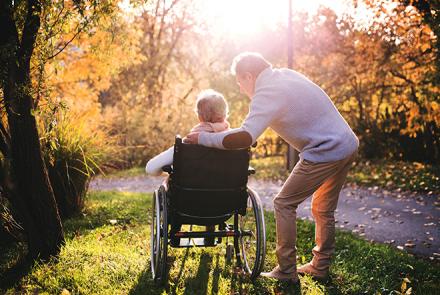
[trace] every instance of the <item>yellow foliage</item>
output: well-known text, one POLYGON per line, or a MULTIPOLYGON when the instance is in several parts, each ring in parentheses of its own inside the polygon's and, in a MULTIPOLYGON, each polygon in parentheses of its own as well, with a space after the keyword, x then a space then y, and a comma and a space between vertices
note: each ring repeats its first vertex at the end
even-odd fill
POLYGON ((123 68, 135 63, 139 60, 139 56, 137 52, 138 40, 132 36, 126 38, 130 31, 123 31, 124 23, 120 24, 121 28, 119 34, 114 35, 108 28, 112 23, 105 23, 92 35, 80 35, 71 46, 67 48, 51 62, 46 64, 47 82, 51 90, 48 100, 62 102, 66 104, 72 114, 82 114, 87 113, 89 116, 88 122, 97 125, 101 120, 101 105, 98 99, 101 92, 106 90, 110 87, 112 78, 123 68))

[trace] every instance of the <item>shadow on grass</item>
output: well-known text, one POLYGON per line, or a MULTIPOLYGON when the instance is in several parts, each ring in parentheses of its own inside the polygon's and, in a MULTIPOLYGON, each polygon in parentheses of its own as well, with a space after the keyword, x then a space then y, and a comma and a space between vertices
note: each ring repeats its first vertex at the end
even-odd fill
MULTIPOLYGON (((176 294, 178 286, 178 283, 185 271, 185 265, 188 259, 190 249, 187 247, 183 258, 180 263, 180 268, 177 276, 173 278, 174 284, 172 288, 169 288, 167 281, 167 287, 161 287, 155 284, 151 276, 151 270, 149 267, 143 270, 141 274, 138 276, 137 283, 129 292, 130 295, 143 294, 159 294, 166 290, 170 294, 176 294)), ((195 276, 186 280, 185 283, 185 290, 183 294, 208 294, 208 283, 211 264, 212 260, 212 255, 205 253, 201 255, 197 272, 195 276)), ((211 294, 218 294, 218 283, 221 270, 218 264, 219 259, 217 254, 217 259, 216 270, 214 276, 214 282, 211 294)), ((170 257, 170 265, 173 261, 173 257, 170 257)))
MULTIPOLYGON (((185 264, 188 258, 189 252, 189 248, 186 248, 184 257, 183 257, 179 271, 179 272, 175 280, 177 282, 179 281, 182 276, 183 272, 184 272, 185 264)), ((177 283, 176 283, 170 293, 173 294, 174 294, 176 293, 177 285, 178 287, 177 283)))
POLYGON ((211 294, 217 294, 219 289, 219 280, 222 270, 220 267, 220 255, 217 253, 216 255, 214 271, 213 272, 213 280, 212 285, 211 294))
POLYGON ((185 281, 185 289, 184 294, 192 295, 193 294, 207 294, 208 283, 211 263, 212 261, 212 256, 207 253, 202 253, 199 264, 196 276, 185 281))
POLYGON ((166 290, 165 286, 159 286, 155 284, 151 276, 151 272, 150 268, 145 268, 139 275, 137 279, 137 284, 127 293, 130 295, 152 294, 161 294, 166 290))
POLYGON ((287 282, 278 282, 274 288, 274 292, 275 294, 292 295, 301 294, 301 285, 299 284, 295 284, 287 282))
POLYGON ((31 260, 25 256, 22 258, 4 272, 1 274, 0 281, 0 291, 9 289, 15 286, 17 282, 18 282, 29 273, 33 266, 35 262, 31 260))
POLYGON ((123 219, 115 217, 113 210, 108 209, 104 208, 97 212, 86 212, 82 215, 78 215, 68 219, 64 223, 65 234, 69 237, 75 235, 80 234, 84 234, 97 228, 110 224, 110 220, 117 220, 119 225, 129 224, 132 222, 130 218, 123 218, 123 219))

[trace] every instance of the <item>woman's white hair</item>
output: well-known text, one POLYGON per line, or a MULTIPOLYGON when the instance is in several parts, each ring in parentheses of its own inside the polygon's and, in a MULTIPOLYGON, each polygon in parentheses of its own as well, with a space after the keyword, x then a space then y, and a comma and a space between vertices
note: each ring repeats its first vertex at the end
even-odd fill
POLYGON ((222 94, 212 89, 207 89, 200 92, 197 97, 196 104, 195 112, 199 115, 202 121, 211 123, 220 122, 226 119, 229 111, 227 102, 222 94))

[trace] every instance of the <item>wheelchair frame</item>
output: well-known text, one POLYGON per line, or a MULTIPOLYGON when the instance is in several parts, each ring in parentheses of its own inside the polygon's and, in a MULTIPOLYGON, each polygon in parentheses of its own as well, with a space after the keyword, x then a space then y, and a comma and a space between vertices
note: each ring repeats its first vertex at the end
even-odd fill
MULTIPOLYGON (((233 238, 233 244, 227 244, 226 251, 226 259, 229 263, 235 251, 236 264, 251 280, 255 280, 261 272, 263 267, 266 253, 266 243, 264 213, 259 196, 255 191, 247 186, 238 188, 220 189, 221 193, 235 192, 239 190, 246 195, 246 208, 237 208, 220 216, 212 216, 204 217, 192 215, 183 215, 196 221, 198 223, 182 223, 191 225, 190 231, 176 231, 171 229, 170 220, 177 214, 182 215, 170 208, 170 187, 165 183, 154 192, 150 242, 151 250, 151 269, 153 278, 156 283, 162 285, 166 283, 168 278, 168 246, 176 248, 216 246, 222 242, 222 238, 233 238), (220 227, 215 231, 192 231, 192 224, 206 225, 204 221, 210 224, 214 223, 220 227), (210 244, 203 243, 199 240, 206 240, 206 238, 217 239, 217 242, 210 244), (233 220, 233 224, 226 223, 231 217, 233 220), (178 244, 169 242, 179 240, 178 244)), ((179 187, 180 191, 197 192, 219 192, 219 189, 213 189, 185 187, 179 187)), ((162 169, 171 176, 174 172, 172 166, 166 166, 162 169)), ((182 140, 177 136, 175 146, 182 145, 182 140)), ((256 173, 251 167, 248 171, 248 175, 256 173)), ((170 186, 176 185, 171 182, 170 186)))

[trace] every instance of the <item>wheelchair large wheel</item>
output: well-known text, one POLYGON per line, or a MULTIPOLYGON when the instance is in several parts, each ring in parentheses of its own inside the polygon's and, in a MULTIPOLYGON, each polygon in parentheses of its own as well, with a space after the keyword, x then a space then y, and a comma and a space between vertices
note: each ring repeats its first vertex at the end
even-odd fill
POLYGON ((167 208, 166 205, 166 192, 162 186, 154 192, 153 200, 151 230, 151 238, 150 242, 151 250, 151 260, 150 258, 152 275, 155 282, 159 284, 164 284, 167 279, 167 258, 168 236, 167 208))
POLYGON ((248 197, 246 213, 245 215, 239 215, 239 228, 241 233, 250 233, 250 235, 241 236, 239 241, 243 260, 243 270, 249 275, 251 280, 253 280, 257 278, 261 272, 263 267, 266 253, 266 242, 265 229, 264 214, 261 202, 256 192, 249 188, 248 189, 248 197))

